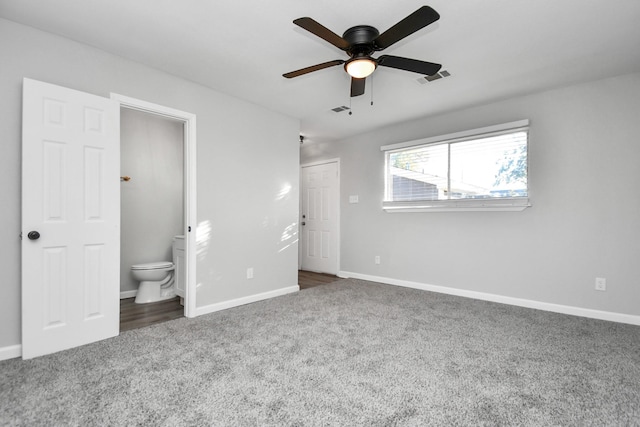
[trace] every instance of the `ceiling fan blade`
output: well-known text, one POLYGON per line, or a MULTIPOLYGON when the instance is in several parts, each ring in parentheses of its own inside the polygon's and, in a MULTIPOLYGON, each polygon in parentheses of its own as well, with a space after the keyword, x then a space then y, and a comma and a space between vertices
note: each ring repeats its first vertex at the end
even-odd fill
POLYGON ((373 41, 378 51, 386 48, 430 24, 438 20, 440 16, 435 10, 428 6, 423 6, 381 34, 373 41))
POLYGON ((319 64, 294 71, 283 74, 283 77, 288 78, 292 78, 312 72, 320 70, 331 67, 337 65, 343 64, 346 61, 342 60, 335 60, 319 64))
POLYGON ((387 55, 386 55, 382 55, 377 60, 379 66, 384 66, 417 73, 424 75, 433 75, 437 73, 443 65, 439 64, 407 58, 387 55))
POLYGON ((351 83, 351 91, 350 96, 353 97, 362 95, 365 91, 365 86, 366 78, 353 78, 352 76, 351 83))
POLYGON ((303 17, 294 20, 293 23, 308 31, 330 43, 340 49, 346 51, 349 47, 349 43, 341 37, 311 18, 307 17, 303 17))

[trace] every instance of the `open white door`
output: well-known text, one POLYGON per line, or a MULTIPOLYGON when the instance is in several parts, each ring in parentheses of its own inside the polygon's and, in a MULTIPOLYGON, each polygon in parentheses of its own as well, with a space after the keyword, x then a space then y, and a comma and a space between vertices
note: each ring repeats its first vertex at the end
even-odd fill
POLYGON ((301 176, 302 201, 301 220, 301 244, 302 248, 301 265, 302 270, 333 274, 337 274, 338 270, 339 208, 339 183, 338 162, 330 162, 322 164, 303 166, 301 176))
POLYGON ((120 230, 119 163, 119 106, 118 101, 24 78, 23 89, 22 217, 22 357, 27 359, 119 335, 119 242, 120 230))

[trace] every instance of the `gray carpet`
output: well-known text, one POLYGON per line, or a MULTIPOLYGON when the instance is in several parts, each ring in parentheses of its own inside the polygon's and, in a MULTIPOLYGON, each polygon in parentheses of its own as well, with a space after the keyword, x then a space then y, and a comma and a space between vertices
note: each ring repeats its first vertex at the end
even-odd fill
POLYGON ((640 425, 640 327, 576 317, 355 280, 343 280, 293 294, 191 319, 181 319, 121 334, 116 338, 29 361, 17 359, 0 362, 0 425, 116 425, 318 426, 323 425, 363 426, 486 425, 640 425))

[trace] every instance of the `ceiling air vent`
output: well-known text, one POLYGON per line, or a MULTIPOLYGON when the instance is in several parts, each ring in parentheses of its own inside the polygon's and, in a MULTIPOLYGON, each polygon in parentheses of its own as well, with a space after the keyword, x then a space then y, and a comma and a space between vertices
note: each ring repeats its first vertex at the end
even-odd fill
POLYGON ((347 110, 351 109, 350 108, 346 106, 338 106, 340 107, 332 108, 331 110, 337 113, 340 112, 347 110))
POLYGON ((451 75, 448 71, 444 70, 443 70, 438 73, 431 75, 420 77, 420 78, 416 80, 421 84, 425 84, 445 77, 449 77, 451 75))

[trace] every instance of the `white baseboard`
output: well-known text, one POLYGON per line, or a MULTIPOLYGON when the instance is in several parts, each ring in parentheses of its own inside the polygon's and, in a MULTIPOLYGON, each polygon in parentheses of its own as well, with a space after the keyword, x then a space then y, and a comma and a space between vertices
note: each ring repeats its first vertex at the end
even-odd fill
POLYGON ((137 290, 131 290, 127 291, 121 291, 120 294, 120 299, 124 299, 136 297, 137 293, 137 290))
POLYGON ((17 344, 19 345, 14 345, 1 348, 0 349, 0 361, 20 357, 22 354, 21 345, 17 344))
POLYGON ((571 315, 634 325, 640 325, 640 316, 611 312, 543 302, 474 291, 465 290, 396 279, 362 274, 345 271, 339 271, 338 276, 342 278, 352 278, 392 285, 417 289, 434 292, 482 300, 517 306, 571 315))
POLYGON ((276 297, 292 293, 298 292, 300 289, 298 285, 283 288, 267 292, 222 302, 196 308, 196 316, 198 316, 231 308, 251 303, 276 297))

